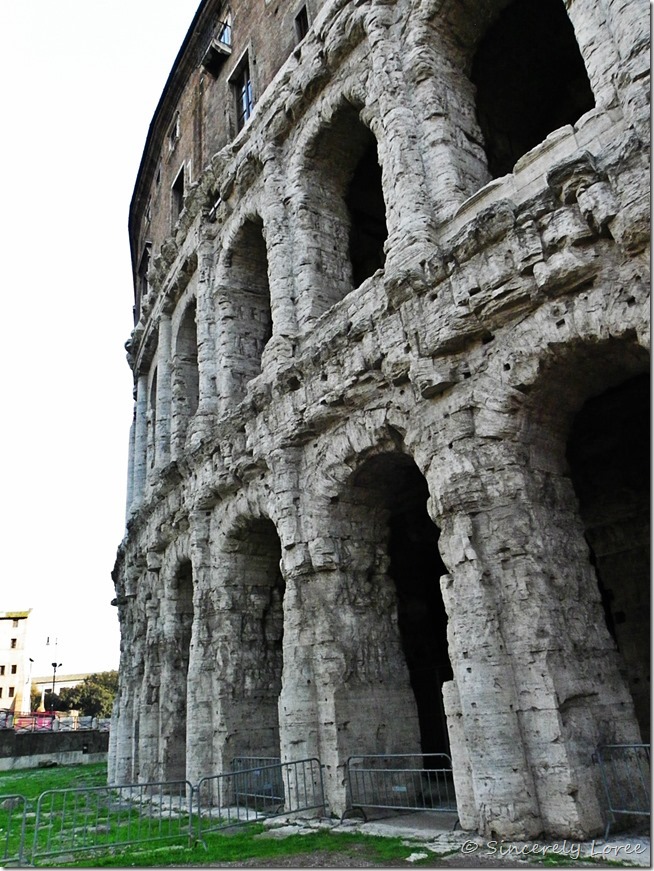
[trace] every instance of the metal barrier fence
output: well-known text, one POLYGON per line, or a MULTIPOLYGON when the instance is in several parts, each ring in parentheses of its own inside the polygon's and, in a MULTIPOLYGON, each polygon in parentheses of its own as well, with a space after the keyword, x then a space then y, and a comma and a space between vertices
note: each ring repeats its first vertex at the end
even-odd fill
POLYGON ((51 860, 56 857, 111 850, 139 843, 176 842, 181 846, 187 846, 207 833, 281 814, 323 809, 325 805, 322 770, 319 760, 311 759, 283 763, 274 759, 242 757, 234 761, 234 770, 228 773, 204 778, 195 787, 188 781, 162 782, 50 790, 42 793, 34 805, 19 794, 0 795, 0 865, 24 865, 51 860))
POLYGON ((31 714, 10 714, 0 717, 0 729, 14 730, 18 733, 31 732, 85 731, 110 731, 110 719, 87 716, 57 716, 49 712, 31 714))
POLYGON ((343 817, 352 811, 358 811, 366 819, 365 808, 390 810, 429 811, 457 813, 453 782, 451 759, 447 754, 391 754, 385 755, 351 756, 347 762, 348 807, 343 817))
POLYGON ((4 866, 8 864, 23 865, 26 839, 26 824, 28 808, 28 802, 25 797, 17 794, 2 794, 0 798, 0 863, 4 866))
POLYGON ((608 838, 610 828, 617 820, 617 816, 651 816, 651 806, 650 744, 614 744, 599 746, 595 759, 599 762, 602 780, 607 800, 608 819, 604 838, 608 838))
POLYGON ((234 780, 235 793, 241 803, 251 800, 263 799, 276 804, 284 804, 284 786, 281 773, 281 759, 277 757, 236 757, 232 762, 232 771, 235 775, 234 780))
POLYGON ((101 787, 55 790, 45 792, 38 798, 31 850, 31 861, 63 855, 126 846, 133 843, 191 839, 193 835, 192 797, 194 788, 186 781, 176 781, 101 787))
POLYGON ((282 814, 289 814, 324 808, 325 802, 322 768, 318 759, 313 758, 290 762, 279 762, 238 770, 201 779, 195 789, 198 820, 197 836, 200 841, 204 834, 282 814))

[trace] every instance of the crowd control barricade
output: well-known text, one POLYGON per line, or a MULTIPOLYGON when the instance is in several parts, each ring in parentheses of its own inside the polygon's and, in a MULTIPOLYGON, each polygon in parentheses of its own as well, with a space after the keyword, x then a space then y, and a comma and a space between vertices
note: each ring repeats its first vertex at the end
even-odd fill
POLYGON ((348 806, 343 818, 355 811, 366 819, 366 809, 401 811, 424 811, 457 813, 450 757, 446 754, 397 754, 350 756, 347 763, 348 806))
POLYGON ((240 803, 244 805, 248 800, 252 803, 259 801, 269 805, 284 805, 284 785, 282 780, 281 759, 277 757, 236 757, 232 762, 232 771, 234 775, 234 789, 240 803))
POLYGON ((51 713, 45 712, 43 713, 34 713, 22 715, 15 715, 13 719, 13 728, 17 733, 30 732, 51 732, 55 730, 55 726, 56 716, 51 713))
POLYGON ((651 811, 650 744, 614 744, 599 746, 595 757, 599 765, 607 801, 608 818, 604 838, 608 838, 611 826, 616 822, 618 816, 637 817, 650 817, 651 811))
POLYGON ((0 862, 2 866, 9 865, 24 865, 24 857, 26 837, 26 824, 28 808, 28 803, 26 797, 16 794, 1 794, 0 799, 0 862))
POLYGON ((250 822, 258 821, 283 814, 301 813, 324 808, 325 803, 322 770, 319 760, 314 758, 290 762, 272 762, 248 768, 239 767, 247 763, 247 758, 240 757, 235 763, 236 769, 226 773, 201 778, 195 790, 197 819, 197 836, 199 841, 206 834, 250 822))
POLYGON ((184 846, 188 845, 193 835, 192 808, 193 787, 186 781, 175 781, 100 787, 53 790, 42 793, 37 803, 31 854, 32 861, 48 859, 63 855, 122 847, 142 842, 175 841, 184 846))

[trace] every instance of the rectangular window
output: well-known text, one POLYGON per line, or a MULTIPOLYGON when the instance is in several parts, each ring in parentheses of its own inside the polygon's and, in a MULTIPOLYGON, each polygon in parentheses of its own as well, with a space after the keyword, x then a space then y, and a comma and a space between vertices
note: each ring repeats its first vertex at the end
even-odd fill
POLYGON ((252 113, 254 104, 252 83, 247 53, 230 80, 235 95, 236 109, 236 124, 238 132, 242 129, 252 113))
POLYGON ((227 12, 224 19, 220 24, 218 34, 218 42, 223 45, 231 48, 232 44, 232 19, 231 12, 227 12))
POLYGON ((11 668, 11 674, 16 674, 17 672, 17 665, 12 665, 11 668))
POLYGON ((8 695, 10 698, 14 696, 15 688, 10 686, 8 690, 8 695))
POLYGON ((297 42, 300 42, 307 34, 309 27, 308 12, 305 4, 300 10, 295 19, 295 29, 297 42))
POLYGON ((16 638, 12 638, 10 643, 10 647, 13 649, 15 649, 17 645, 17 640, 16 638))
POLYGON ((185 187, 185 175, 183 164, 171 188, 171 213, 173 227, 179 218, 184 207, 185 187))
POLYGON ((18 619, 13 619, 12 624, 13 628, 17 628, 19 624, 19 623, 18 619))
POLYGON ((0 676, 4 676, 5 674, 5 667, 4 665, 0 665, 0 676))
POLYGON ((4 697, 3 696, 3 689, 4 688, 0 687, 0 698, 4 697))
POLYGON ((173 122, 173 123, 169 129, 168 140, 169 151, 174 151, 181 134, 180 118, 179 113, 177 113, 173 122))

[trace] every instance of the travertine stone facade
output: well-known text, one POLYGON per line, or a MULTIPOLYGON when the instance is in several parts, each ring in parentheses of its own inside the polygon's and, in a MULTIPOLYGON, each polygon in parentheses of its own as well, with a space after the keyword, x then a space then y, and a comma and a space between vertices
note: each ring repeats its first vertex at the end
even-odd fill
POLYGON ((225 770, 235 756, 320 757, 332 813, 345 807, 344 765, 352 753, 450 752, 462 827, 507 837, 592 835, 602 829, 602 790, 593 753, 599 743, 649 741, 649 331, 648 6, 645 2, 533 0, 328 0, 321 6, 234 0, 230 8, 204 0, 180 51, 150 130, 129 216, 136 290, 135 328, 127 347, 136 385, 125 534, 114 572, 122 634, 121 684, 111 736, 111 780, 196 779, 225 770))

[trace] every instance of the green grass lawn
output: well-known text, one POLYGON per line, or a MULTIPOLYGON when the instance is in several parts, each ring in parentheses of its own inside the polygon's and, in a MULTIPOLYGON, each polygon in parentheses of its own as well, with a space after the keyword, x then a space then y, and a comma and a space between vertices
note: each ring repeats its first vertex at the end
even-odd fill
POLYGON ((0 864, 9 864, 16 855, 20 838, 20 808, 3 807, 3 796, 20 795, 29 800, 25 842, 28 858, 34 841, 35 812, 38 796, 52 790, 90 790, 84 793, 52 796, 41 805, 52 810, 41 822, 36 843, 38 852, 33 861, 34 866, 51 867, 55 858, 57 867, 158 867, 187 865, 205 866, 210 863, 258 860, 273 865, 276 857, 313 853, 338 854, 341 864, 347 866, 347 856, 355 856, 379 863, 403 862, 418 846, 404 846, 400 838, 384 838, 351 833, 333 833, 325 830, 293 835, 282 839, 266 837, 263 824, 250 824, 221 833, 205 834, 201 844, 188 835, 188 815, 181 814, 175 828, 164 831, 165 841, 145 840, 147 828, 138 830, 139 809, 124 811, 124 802, 114 809, 104 790, 92 789, 106 786, 106 764, 64 766, 0 773, 0 864), (92 817, 88 836, 84 829, 85 811, 92 817), (119 842, 139 838, 141 842, 125 847, 119 842), (71 810, 70 798, 76 802, 71 810))

